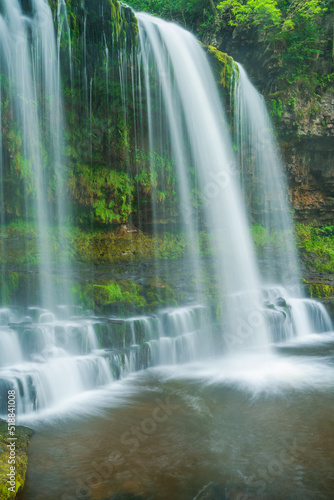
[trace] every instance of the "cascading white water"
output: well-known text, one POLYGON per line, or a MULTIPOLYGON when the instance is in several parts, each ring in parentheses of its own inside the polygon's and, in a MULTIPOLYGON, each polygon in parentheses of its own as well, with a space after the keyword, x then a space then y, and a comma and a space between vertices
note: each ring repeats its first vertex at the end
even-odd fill
MULTIPOLYGON (((302 332, 330 330, 331 322, 320 303, 299 297, 291 299, 283 287, 262 287, 247 221, 246 211, 238 184, 230 139, 218 93, 210 67, 201 46, 192 35, 179 27, 144 14, 138 14, 140 30, 140 50, 130 54, 132 94, 138 126, 148 122, 149 147, 152 173, 156 151, 163 157, 167 149, 175 166, 180 203, 174 211, 180 211, 189 244, 197 291, 190 306, 160 311, 153 316, 122 318, 77 317, 73 311, 32 308, 16 313, 10 310, 0 310, 0 388, 2 394, 14 387, 18 395, 18 413, 27 413, 56 406, 85 391, 104 386, 130 372, 161 364, 176 364, 222 353, 231 348, 238 351, 254 346, 259 350, 266 350, 270 337, 277 342, 302 332), (224 293, 222 315, 225 325, 213 325, 212 313, 202 304, 201 270, 198 212, 204 213, 205 229, 211 236, 215 254, 212 258, 220 286, 224 293), (146 93, 147 121, 142 98, 146 93), (267 302, 263 308, 263 295, 267 302)), ((70 74, 72 80, 72 53, 65 1, 58 0, 59 35, 56 47, 51 13, 46 0, 33 0, 31 17, 24 16, 17 0, 0 0, 5 16, 0 16, 1 74, 9 78, 9 98, 22 135, 22 149, 29 173, 25 181, 27 218, 34 214, 38 222, 41 265, 42 306, 56 304, 49 277, 54 270, 48 233, 49 224, 54 218, 61 228, 68 212, 60 195, 63 186, 62 129, 63 125, 60 74, 60 41, 65 28, 69 52, 70 74), (49 208, 46 178, 48 171, 44 153, 46 149, 53 167, 50 172, 55 190, 54 215, 49 208), (36 192, 36 202, 33 208, 29 193, 31 182, 36 192), (14 44, 17 39, 21 53, 14 44)), ((257 103, 260 98, 254 89, 242 98, 249 82, 239 67, 240 76, 235 100, 238 112, 248 121, 240 121, 239 142, 250 130, 259 142, 258 125, 269 128, 265 107, 261 107, 258 123, 247 116, 252 112, 248 98, 257 103)), ((87 13, 85 13, 82 43, 85 102, 92 142, 95 77, 87 73, 87 13)), ((127 72, 127 53, 123 48, 119 55, 122 104, 125 110, 129 76, 127 72)), ((290 230, 287 208, 283 202, 278 213, 269 211, 267 227, 276 229, 282 212, 287 225, 283 228, 290 230)), ((109 51, 107 37, 102 32, 101 42, 106 58, 102 71, 109 92, 109 51)), ((294 249, 288 240, 286 244, 292 275, 297 268, 294 249)), ((261 166, 275 153, 273 139, 269 136, 270 149, 261 153, 261 166)), ((284 253, 278 256, 279 282, 284 284, 284 253)), ((264 173, 265 188, 276 201, 268 176, 264 173)), ((280 180, 278 202, 284 195, 284 183, 280 180)), ((0 154, 0 188, 3 192, 3 171, 0 154)), ((60 247, 66 246, 66 239, 60 230, 60 247)), ((5 414, 6 402, 0 400, 0 413, 5 414)), ((136 134, 137 145, 143 131, 138 127, 136 134)), ((243 170, 247 170, 246 160, 242 157, 243 170)), ((255 146, 250 143, 246 147, 248 153, 255 146)), ((130 119, 124 110, 124 122, 130 119)), ((1 201, 1 218, 5 212, 1 201)), ((274 177, 281 179, 278 169, 274 177)), ((62 299, 69 302, 65 292, 62 299)), ((0 141, 2 130, 0 113, 0 141)), ((167 275, 168 260, 164 264, 167 275)))
POLYGON ((58 80, 60 83, 60 55, 61 41, 65 39, 67 43, 68 47, 69 64, 70 74, 71 88, 73 83, 73 73, 72 48, 71 33, 69 24, 67 7, 65 1, 66 0, 58 0, 57 18, 58 26, 57 44, 58 56, 58 80))
MULTIPOLYGON (((19 415, 46 410, 68 404, 71 399, 84 392, 106 386, 132 372, 161 364, 177 363, 194 360, 213 351, 206 339, 207 350, 202 342, 210 324, 207 309, 197 306, 190 306, 178 309, 162 311, 154 316, 141 316, 124 319, 119 318, 105 319, 94 318, 66 317, 66 311, 62 311, 65 319, 56 319, 54 314, 46 310, 32 307, 24 311, 17 311, 10 309, 0 309, 0 415, 5 415, 7 402, 6 397, 8 389, 15 389, 17 396, 17 411, 19 415)), ((71 313, 69 308, 67 315, 71 313)))
POLYGON ((238 69, 235 73, 234 100, 235 114, 234 118, 235 134, 241 171, 241 177, 244 193, 255 221, 263 225, 267 232, 278 240, 276 246, 268 243, 265 256, 271 264, 265 271, 264 279, 269 283, 277 282, 286 285, 296 286, 300 273, 299 265, 296 252, 295 238, 292 225, 290 204, 288 198, 288 188, 269 116, 264 99, 257 91, 250 81, 244 68, 238 63, 238 69))
MULTIPOLYGON (((179 194, 180 198, 187 207, 188 214, 193 212, 189 172, 194 167, 202 195, 207 227, 213 237, 216 254, 214 258, 217 277, 226 295, 239 293, 238 307, 234 307, 234 302, 229 300, 229 307, 224 310, 227 320, 227 327, 233 336, 239 328, 240 319, 260 309, 259 294, 260 290, 258 273, 244 206, 234 175, 234 165, 231 145, 222 107, 211 69, 203 50, 194 36, 177 25, 160 20, 147 14, 137 15, 139 23, 139 33, 145 78, 151 155, 155 145, 155 126, 151 102, 151 81, 152 71, 162 90, 163 109, 159 112, 165 114, 166 132, 170 138, 173 157, 177 170, 179 194)), ((268 340, 266 331, 265 320, 257 324, 252 333, 240 343, 242 348, 252 343, 264 349, 268 340)), ((192 258, 199 270, 200 264, 196 257, 199 253, 198 232, 190 217, 185 218, 184 225, 193 250, 192 258)))
MULTIPOLYGON (((283 298, 291 309, 291 324, 284 323, 285 333, 281 332, 282 337, 303 336, 314 332, 329 331, 332 327, 330 319, 324 307, 318 302, 303 298, 303 293, 299 282, 301 275, 296 249, 295 238, 288 195, 288 188, 268 112, 263 98, 257 91, 250 81, 244 69, 239 63, 234 73, 234 131, 241 171, 241 181, 245 196, 255 221, 261 224, 266 231, 268 236, 276 239, 274 243, 268 242, 265 247, 264 256, 266 263, 262 272, 262 278, 265 284, 264 297, 274 303, 278 298, 283 298), (279 286, 272 285, 279 282, 279 286)), ((277 310, 272 315, 273 324, 277 323, 277 310)))
MULTIPOLYGON (((38 238, 41 300, 43 305, 51 307, 56 303, 50 274, 55 270, 50 235, 50 226, 56 226, 58 235, 59 249, 57 253, 58 265, 65 264, 64 253, 66 245, 64 227, 67 211, 67 204, 63 197, 65 177, 62 153, 63 141, 63 129, 62 102, 60 86, 60 75, 53 19, 47 0, 32 0, 30 18, 22 12, 19 0, 0 0, 3 14, 0 18, 0 61, 2 77, 2 96, 6 91, 6 97, 9 101, 10 111, 7 110, 7 120, 12 120, 9 124, 10 130, 15 130, 20 151, 21 175, 24 186, 24 199, 25 221, 35 219, 38 238)), ((70 300, 65 286, 62 295, 64 301, 70 300)), ((16 165, 8 164, 7 171, 12 172, 16 165)), ((68 267, 66 273, 69 278, 68 267)))
POLYGON ((5 220, 4 190, 3 160, 2 135, 2 108, 1 104, 2 100, 2 89, 1 91, 2 83, 2 67, 0 62, 0 219, 1 229, 0 233, 1 241, 1 252, 0 256, 1 264, 1 283, 0 281, 1 288, 1 292, 0 297, 1 303, 5 303, 5 285, 4 281, 5 269, 5 232, 4 228, 5 220))

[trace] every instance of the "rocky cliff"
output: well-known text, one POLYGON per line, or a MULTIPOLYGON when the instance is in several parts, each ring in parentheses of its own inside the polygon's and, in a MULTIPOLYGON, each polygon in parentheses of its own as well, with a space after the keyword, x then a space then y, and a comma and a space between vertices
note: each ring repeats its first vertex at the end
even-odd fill
POLYGON ((329 57, 319 64, 318 72, 323 72, 323 85, 308 88, 290 83, 282 77, 283 69, 277 46, 270 44, 264 35, 240 28, 236 28, 214 37, 219 48, 244 65, 252 80, 265 98, 276 128, 278 141, 281 149, 290 188, 290 196, 297 220, 305 222, 313 221, 320 225, 333 223, 334 205, 334 92, 333 79, 331 74, 333 63, 329 57))

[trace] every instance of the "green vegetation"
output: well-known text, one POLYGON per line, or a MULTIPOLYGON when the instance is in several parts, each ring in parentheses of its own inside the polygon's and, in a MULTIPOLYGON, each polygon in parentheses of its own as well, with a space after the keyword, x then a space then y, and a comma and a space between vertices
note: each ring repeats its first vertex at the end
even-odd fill
MULTIPOLYGON (((153 269, 155 260, 171 260, 187 257, 188 245, 186 236, 180 233, 165 232, 157 235, 147 234, 140 231, 132 233, 123 228, 112 226, 97 228, 91 231, 69 225, 66 229, 66 254, 68 262, 77 267, 107 265, 115 263, 140 262, 152 262, 153 269)), ((144 311, 153 311, 160 306, 173 305, 183 297, 182 293, 176 296, 170 287, 157 276, 140 285, 133 281, 125 280, 99 280, 89 279, 85 282, 77 282, 69 283, 75 302, 88 309, 97 309, 102 311, 115 306, 120 315, 129 310, 144 311)), ((0 251, 6 265, 6 273, 1 276, 2 300, 3 304, 16 303, 28 291, 30 298, 35 296, 39 287, 39 278, 37 273, 31 271, 39 263, 38 246, 36 242, 37 232, 32 224, 25 226, 23 221, 14 222, 1 229, 7 237, 0 241, 4 247, 0 251)), ((297 242, 304 264, 308 272, 334 273, 334 226, 317 227, 313 224, 297 224, 296 229, 297 242)), ((280 232, 268 232, 261 224, 252 224, 251 231, 253 240, 260 257, 266 248, 279 249, 283 238, 280 232)), ((206 268, 205 259, 200 285, 209 303, 217 304, 223 295, 223 292, 216 281, 214 271, 206 268)), ((333 295, 332 285, 325 282, 312 281, 307 283, 310 296, 325 298, 333 295)), ((203 231, 200 234, 200 255, 204 257, 213 255, 215 246, 213 237, 203 231)), ((59 252, 59 238, 56 228, 49 228, 53 263, 57 266, 59 252)), ((55 293, 62 295, 62 285, 69 279, 65 276, 60 279, 53 278, 55 293)), ((190 281, 186 288, 192 293, 196 288, 196 283, 190 281)))
MULTIPOLYGON (((85 13, 80 0, 70 0, 67 4, 71 33, 73 72, 70 79, 67 35, 63 29, 61 48, 64 65, 62 86, 65 99, 66 139, 62 154, 64 162, 64 182, 63 197, 70 200, 71 210, 61 241, 56 225, 48 229, 53 264, 58 265, 61 253, 65 262, 94 265, 155 259, 176 259, 187 255, 188 240, 180 231, 180 214, 175 170, 170 149, 149 152, 147 122, 141 119, 132 99, 143 85, 138 76, 132 79, 134 67, 129 61, 120 69, 118 55, 126 39, 128 51, 134 48, 138 31, 137 21, 129 9, 120 9, 116 0, 105 0, 106 34, 111 52, 108 60, 104 44, 96 36, 101 25, 101 10, 93 0, 87 0, 85 5, 90 14, 88 18, 87 61, 83 60, 82 41, 85 13), (139 220, 144 228, 150 227, 154 217, 162 232, 153 236, 152 231, 142 232, 133 227, 139 220), (87 74, 86 90, 82 77, 85 62, 87 74)), ((233 58, 217 49, 233 39, 237 45, 241 36, 243 46, 264 47, 278 75, 280 89, 269 96, 271 115, 280 122, 286 110, 301 118, 303 89, 307 89, 313 100, 321 99, 322 93, 333 85, 333 5, 327 0, 209 0, 172 0, 167 3, 160 0, 131 0, 130 4, 138 10, 145 10, 183 24, 199 36, 210 59, 223 94, 229 95, 231 77, 235 68, 233 58)), ((31 167, 24 158, 22 135, 12 109, 8 91, 11 83, 1 74, 2 92, 1 106, 3 149, 3 181, 6 225, 0 228, 0 264, 6 264, 7 274, 1 278, 2 294, 8 302, 24 285, 16 270, 21 266, 25 269, 39 265, 38 240, 34 199, 36 186, 31 173, 31 167)), ((309 269, 324 272, 334 272, 334 234, 332 225, 325 228, 300 224, 297 228, 298 244, 309 269)), ((110 282, 97 284, 93 291, 79 287, 74 294, 93 307, 99 288, 106 304, 132 302, 139 307, 160 301, 157 297, 143 295, 134 284, 129 287, 110 282)), ((42 161, 48 184, 47 189, 50 212, 54 213, 56 185, 50 158, 50 137, 42 130, 42 161)), ((267 245, 280 246, 280 235, 268 232, 256 223, 251 229, 256 248, 260 251, 267 245)), ((201 223, 201 200, 197 191, 193 166, 186 160, 193 191, 192 209, 197 212, 201 223)), ((201 257, 214 253, 214 242, 201 224, 200 249, 201 257)), ((152 111, 158 110, 160 96, 152 78, 152 111)), ((214 300, 219 293, 215 283, 207 282, 207 298, 214 300)), ((148 108, 144 91, 139 108, 144 117, 148 108)), ((312 101, 311 114, 316 115, 318 103, 312 101)), ((314 295, 328 293, 314 288, 309 291, 314 295)), ((51 0, 56 20, 57 1, 51 0)))
MULTIPOLYGON (((116 225, 109 225, 104 227, 96 227, 92 230, 85 229, 75 226, 68 226, 64 228, 66 246, 65 250, 66 260, 73 263, 89 263, 94 264, 111 263, 155 259, 176 259, 186 255, 188 246, 186 237, 181 231, 174 233, 166 230, 160 234, 154 235, 130 228, 120 228, 116 225)), ((24 265, 33 266, 39 263, 37 239, 37 232, 34 223, 27 224, 20 218, 0 228, 0 232, 5 236, 0 241, 0 265, 2 255, 6 264, 24 265)), ((310 262, 316 271, 334 272, 334 226, 328 226, 318 227, 314 224, 305 224, 299 223, 296 227, 298 245, 306 259, 310 256, 314 257, 314 262, 310 262)), ((256 248, 260 249, 268 245, 279 246, 282 239, 279 233, 270 233, 260 224, 252 224, 251 230, 254 243, 256 248)), ((213 251, 213 239, 203 230, 199 235, 200 239, 200 251, 201 257, 211 255, 213 251)), ((60 253, 58 228, 52 226, 49 230, 49 237, 54 262, 57 263, 57 257, 60 253)), ((15 287, 16 276, 14 272, 10 283, 15 287)))
MULTIPOLYGON (((301 256, 308 270, 315 272, 334 273, 334 226, 328 226, 318 227, 314 224, 310 224, 296 223, 296 233, 297 245, 301 253, 301 256)), ((255 247, 259 250, 268 245, 275 247, 279 247, 281 238, 279 233, 269 233, 264 227, 259 224, 254 224, 251 228, 252 235, 255 247)), ((309 292, 317 294, 316 290, 309 292)))
POLYGON ((333 17, 333 4, 327 0, 303 0, 299 2, 283 0, 251 0, 240 2, 236 0, 224 0, 218 4, 217 8, 221 13, 222 21, 225 26, 239 27, 248 30, 256 29, 267 42, 271 44, 278 55, 282 78, 286 79, 289 84, 295 84, 314 89, 317 85, 325 85, 322 73, 330 68, 333 70, 332 59, 333 39, 330 47, 330 38, 333 34, 328 28, 328 24, 333 17))
POLYGON ((224 0, 218 4, 217 9, 225 14, 226 10, 230 12, 230 17, 228 24, 232 26, 245 25, 252 25, 258 27, 263 30, 269 29, 279 25, 281 21, 281 13, 277 6, 277 0, 249 0, 245 2, 240 2, 237 0, 224 0))
POLYGON ((317 227, 313 224, 297 224, 297 237, 298 245, 302 252, 304 261, 309 269, 319 272, 334 273, 334 226, 329 226, 317 227))
POLYGON ((218 12, 216 6, 217 2, 213 0, 174 0, 167 2, 163 0, 131 0, 127 3, 138 11, 147 11, 160 17, 174 21, 183 24, 186 28, 194 30, 201 35, 201 39, 205 42, 206 34, 211 31, 214 25, 219 25, 218 12))
POLYGON ((117 302, 122 302, 143 306, 146 302, 144 298, 138 294, 140 287, 133 282, 130 282, 128 287, 124 290, 124 284, 113 282, 111 282, 106 285, 94 285, 94 286, 102 289, 105 293, 105 304, 109 304, 117 302))
MULTIPOLYGON (((51 260, 55 265, 65 262, 76 264, 90 264, 94 265, 155 259, 177 259, 186 255, 189 247, 186 236, 180 230, 174 233, 166 230, 156 235, 147 233, 134 229, 112 225, 97 227, 91 230, 76 226, 69 226, 63 227, 63 236, 62 241, 59 237, 58 227, 50 227, 48 231, 48 239, 50 244, 51 260), (60 244, 64 245, 61 253, 60 244)), ((22 220, 18 220, 0 228, 0 233, 4 236, 0 241, 0 266, 2 262, 9 266, 37 266, 40 262, 40 257, 38 251, 38 233, 33 223, 27 224, 22 220)), ((202 230, 199 235, 200 255, 205 256, 212 254, 212 238, 202 230)), ((15 272, 10 280, 11 288, 16 284, 15 272)))
POLYGON ((230 91, 231 85, 231 79, 233 75, 234 70, 238 71, 238 66, 234 63, 233 58, 222 52, 218 50, 213 46, 209 45, 210 46, 204 47, 210 59, 213 63, 215 74, 219 76, 217 83, 227 91, 228 95, 230 91))
POLYGON ((272 99, 274 100, 270 101, 270 105, 271 109, 270 108, 270 113, 273 118, 280 119, 283 113, 283 104, 281 100, 282 99, 272 99))
POLYGON ((310 284, 306 281, 305 280, 305 284, 309 284, 308 290, 309 290, 309 294, 311 298, 328 298, 334 295, 334 287, 326 284, 320 283, 312 283, 310 284))
POLYGON ((166 283, 160 281, 157 276, 140 285, 133 281, 129 280, 121 280, 115 281, 101 280, 96 283, 80 283, 73 286, 72 292, 79 305, 87 308, 91 308, 98 312, 106 313, 113 312, 123 316, 131 312, 152 312, 162 307, 172 306, 176 306, 178 298, 171 286, 166 283))
POLYGON ((311 92, 320 91, 333 85, 334 77, 333 59, 334 55, 333 23, 334 13, 333 3, 329 0, 220 0, 202 1, 172 0, 166 3, 161 0, 130 0, 129 4, 138 10, 143 10, 183 24, 194 31, 205 44, 218 38, 223 40, 222 45, 216 45, 222 50, 226 49, 225 44, 233 38, 235 45, 241 40, 243 46, 246 40, 249 45, 259 49, 262 43, 265 53, 272 53, 271 60, 276 62, 279 77, 285 85, 296 85, 297 89, 306 89, 311 92))
POLYGON ((280 231, 272 231, 270 232, 260 224, 253 224, 251 227, 251 232, 253 241, 256 249, 260 250, 266 246, 270 246, 279 248, 283 241, 282 235, 280 231))
POLYGON ((98 264, 107 263, 133 261, 139 261, 143 259, 173 259, 178 258, 184 255, 187 248, 187 244, 183 235, 166 232, 155 237, 151 235, 139 232, 135 233, 128 233, 122 231, 114 230, 97 229, 92 232, 82 231, 74 231, 73 242, 76 261, 98 264))
POLYGON ((14 499, 17 492, 22 490, 25 480, 28 458, 27 453, 28 443, 33 432, 29 429, 21 426, 16 427, 15 434, 17 440, 15 441, 16 463, 15 493, 9 492, 7 482, 10 471, 10 464, 8 463, 9 457, 9 449, 7 445, 12 444, 12 441, 9 441, 8 426, 7 422, 0 420, 0 448, 1 452, 0 461, 0 500, 14 499))

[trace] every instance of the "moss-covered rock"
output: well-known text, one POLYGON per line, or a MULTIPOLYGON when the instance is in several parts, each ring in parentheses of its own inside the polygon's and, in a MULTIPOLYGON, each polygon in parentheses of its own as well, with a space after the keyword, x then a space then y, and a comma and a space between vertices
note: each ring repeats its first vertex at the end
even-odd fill
MULTIPOLYGON (((117 0, 69 0, 66 2, 68 14, 68 20, 72 33, 74 39, 82 34, 84 27, 84 18, 87 16, 86 32, 89 38, 93 40, 97 38, 101 35, 101 28, 110 39, 113 35, 116 40, 123 43, 126 39, 128 44, 135 43, 138 33, 138 25, 136 17, 131 9, 117 0)), ((58 0, 49 0, 49 4, 53 12, 55 21, 57 22, 58 4, 58 0)))
POLYGON ((166 283, 160 282, 158 278, 143 285, 143 293, 146 300, 148 304, 152 307, 156 304, 160 306, 162 305, 167 306, 174 306, 178 304, 175 298, 175 294, 171 287, 166 283))
POLYGON ((0 419, 0 448, 1 452, 0 457, 0 500, 14 499, 19 491, 23 488, 25 480, 27 468, 28 458, 27 452, 29 441, 33 431, 25 427, 20 426, 16 427, 15 436, 17 439, 15 442, 15 450, 16 454, 15 473, 15 492, 9 491, 7 481, 11 466, 8 462, 10 455, 8 445, 12 443, 8 438, 10 437, 8 433, 8 423, 0 419))
MULTIPOLYGON (((322 282, 318 280, 304 280, 304 285, 307 291, 309 296, 314 299, 333 299, 334 295, 334 290, 333 279, 332 283, 328 282, 322 282)), ((324 281, 328 281, 328 279, 324 277, 324 281)))
MULTIPOLYGON (((137 313, 145 313, 155 311, 161 307, 176 306, 177 302, 174 290, 169 284, 160 281, 156 278, 142 284, 138 284, 131 280, 103 280, 93 283, 84 283, 76 285, 77 296, 82 302, 82 296, 97 313, 104 315, 116 315, 124 317, 137 313)), ((123 336, 129 333, 122 321, 115 329, 123 336)), ((80 304, 87 304, 84 301, 80 304)), ((141 325, 138 325, 139 330, 141 325)))
POLYGON ((204 47, 204 48, 212 64, 214 70, 217 77, 217 83, 229 92, 231 85, 231 79, 235 70, 238 74, 238 67, 234 61, 232 57, 225 53, 220 51, 216 47, 210 46, 204 47))

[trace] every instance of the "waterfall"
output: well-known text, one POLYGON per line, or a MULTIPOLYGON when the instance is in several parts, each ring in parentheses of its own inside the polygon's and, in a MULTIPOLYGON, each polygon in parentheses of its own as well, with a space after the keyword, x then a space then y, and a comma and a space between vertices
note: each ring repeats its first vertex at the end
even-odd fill
MULTIPOLYGON (((1 190, 5 192, 4 179, 9 175, 18 175, 18 190, 22 187, 23 192, 17 191, 17 207, 9 209, 9 212, 15 210, 20 213, 26 224, 34 220, 38 243, 39 273, 41 302, 45 306, 52 307, 56 301, 52 279, 52 273, 56 273, 58 266, 65 265, 66 236, 64 230, 65 221, 68 214, 66 200, 63 195, 65 188, 65 166, 62 154, 63 142, 63 118, 59 67, 53 20, 50 8, 46 0, 32 0, 29 16, 23 13, 18 0, 1 0, 2 14, 0 18, 0 44, 1 95, 4 108, 2 115, 2 122, 6 121, 7 136, 0 135, 1 142, 7 141, 12 154, 5 165, 1 165, 1 190), (53 248, 50 232, 51 227, 55 228, 58 250, 53 248), (58 259, 56 266, 54 261, 56 254, 58 259)), ((70 299, 65 286, 60 295, 65 302, 70 299)), ((1 206, 2 228, 5 221, 3 196, 1 206)), ((69 278, 69 270, 67 266, 66 274, 69 278)))
MULTIPOLYGON (((282 338, 307 335, 313 332, 329 331, 332 327, 330 319, 324 307, 319 302, 303 298, 303 293, 300 283, 301 274, 296 249, 295 237, 293 228, 290 203, 288 197, 288 187, 269 115, 263 98, 251 83, 245 70, 239 63, 234 73, 234 93, 233 97, 234 111, 234 136, 236 141, 241 174, 241 182, 244 194, 254 220, 262 225, 268 236, 275 239, 273 243, 268 242, 265 247, 263 258, 265 262, 262 273, 262 280, 265 286, 264 291, 265 299, 269 300, 271 304, 280 299, 284 299, 291 309, 291 321, 284 335, 281 331, 282 338)), ((271 320, 275 325, 277 321, 277 310, 271 316, 271 320)))
POLYGON ((2 88, 2 67, 0 63, 0 217, 1 231, 0 235, 1 241, 1 252, 0 256, 1 266, 1 278, 0 282, 1 290, 1 295, 0 297, 1 303, 4 303, 6 298, 4 278, 5 276, 5 232, 4 228, 5 220, 4 190, 3 160, 2 135, 2 93, 1 86, 2 88))
POLYGON ((153 91, 151 80, 158 81, 162 94, 162 101, 157 120, 164 116, 163 131, 170 141, 170 146, 177 173, 179 196, 183 203, 178 206, 183 220, 183 226, 191 244, 192 253, 191 257, 195 267, 200 269, 200 263, 197 258, 199 245, 197 228, 193 221, 195 217, 191 189, 190 169, 194 168, 201 196, 207 230, 213 236, 216 253, 214 260, 216 274, 226 297, 238 296, 238 300, 227 300, 228 308, 224 308, 229 333, 244 349, 249 343, 264 348, 268 341, 264 317, 251 328, 252 332, 246 338, 239 335, 243 323, 249 324, 250 315, 262 308, 259 301, 260 283, 244 205, 237 184, 231 144, 224 114, 212 72, 203 50, 194 36, 177 25, 160 20, 147 14, 139 13, 137 17, 139 24, 139 33, 146 85, 149 130, 150 150, 154 152, 160 138, 159 122, 155 122, 155 116, 151 105, 153 91))
POLYGON ((261 224, 269 234, 273 235, 278 240, 275 245, 268 244, 264 256, 271 265, 265 269, 264 280, 269 283, 276 282, 286 285, 297 285, 300 272, 296 251, 295 237, 292 225, 290 204, 288 198, 288 188, 269 116, 264 99, 257 91, 250 81, 244 68, 239 64, 237 73, 234 77, 236 81, 234 86, 235 126, 235 134, 241 171, 242 186, 255 221, 261 224))
MULTIPOLYGON (((38 237, 40 294, 31 306, 0 308, 0 395, 6 395, 8 389, 16 389, 19 414, 36 412, 64 405, 84 392, 105 387, 134 371, 164 364, 176 364, 249 351, 272 352, 271 344, 301 335, 332 330, 331 320, 320 302, 304 298, 298 281, 300 277, 283 171, 264 102, 249 80, 240 64, 235 72, 234 99, 234 137, 238 147, 238 156, 234 155, 228 124, 209 63, 202 47, 193 35, 176 25, 145 14, 137 14, 139 29, 139 46, 116 45, 117 31, 104 31, 102 2, 97 5, 93 43, 90 39, 90 16, 83 3, 78 6, 82 31, 72 45, 66 2, 59 0, 57 14, 58 32, 56 36, 48 0, 31 0, 29 13, 23 12, 18 0, 0 0, 0 176, 1 268, 3 285, 7 255, 6 226, 15 211, 22 216, 26 225, 32 222, 38 237), (67 184, 64 131, 66 124, 63 111, 61 75, 64 63, 70 80, 72 124, 82 120, 87 143, 77 146, 76 154, 86 165, 93 164, 93 147, 113 124, 112 108, 116 81, 120 90, 119 119, 123 121, 124 164, 130 179, 132 151, 128 150, 128 125, 133 123, 135 151, 150 165, 152 231, 156 245, 151 275, 157 288, 166 288, 163 277, 178 273, 185 261, 191 266, 189 281, 192 295, 178 306, 168 307, 155 301, 153 314, 122 317, 109 313, 103 318, 71 305, 70 288, 65 285, 55 290, 55 283, 72 277, 71 267, 66 260, 67 237, 66 224, 70 211, 66 200, 67 184), (245 199, 249 202, 254 219, 281 240, 281 246, 269 246, 264 257, 270 264, 270 273, 257 260, 251 236, 245 199), (158 236, 173 230, 186 236, 188 253, 177 269, 167 260, 158 262, 158 236), (6 189, 6 179, 13 175, 18 184, 18 206, 9 207, 6 189), (212 302, 206 296, 203 281, 208 277, 216 280, 218 291, 212 302), (202 235, 208 238, 212 251, 205 262, 201 255, 202 235), (95 106, 103 119, 98 140, 94 137, 96 122, 95 106), (80 108, 76 117, 73 90, 77 90, 80 108), (167 190, 174 201, 168 208, 163 202, 167 190)), ((136 157, 137 184, 140 185, 141 159, 136 157)), ((139 225, 145 217, 141 212, 139 188, 137 197, 139 225)), ((0 414, 6 414, 6 400, 0 396, 0 414)), ((33 272, 36 264, 24 262, 28 271, 33 272)), ((2 291, 2 306, 7 302, 2 291)), ((30 253, 25 247, 24 258, 30 253)))

